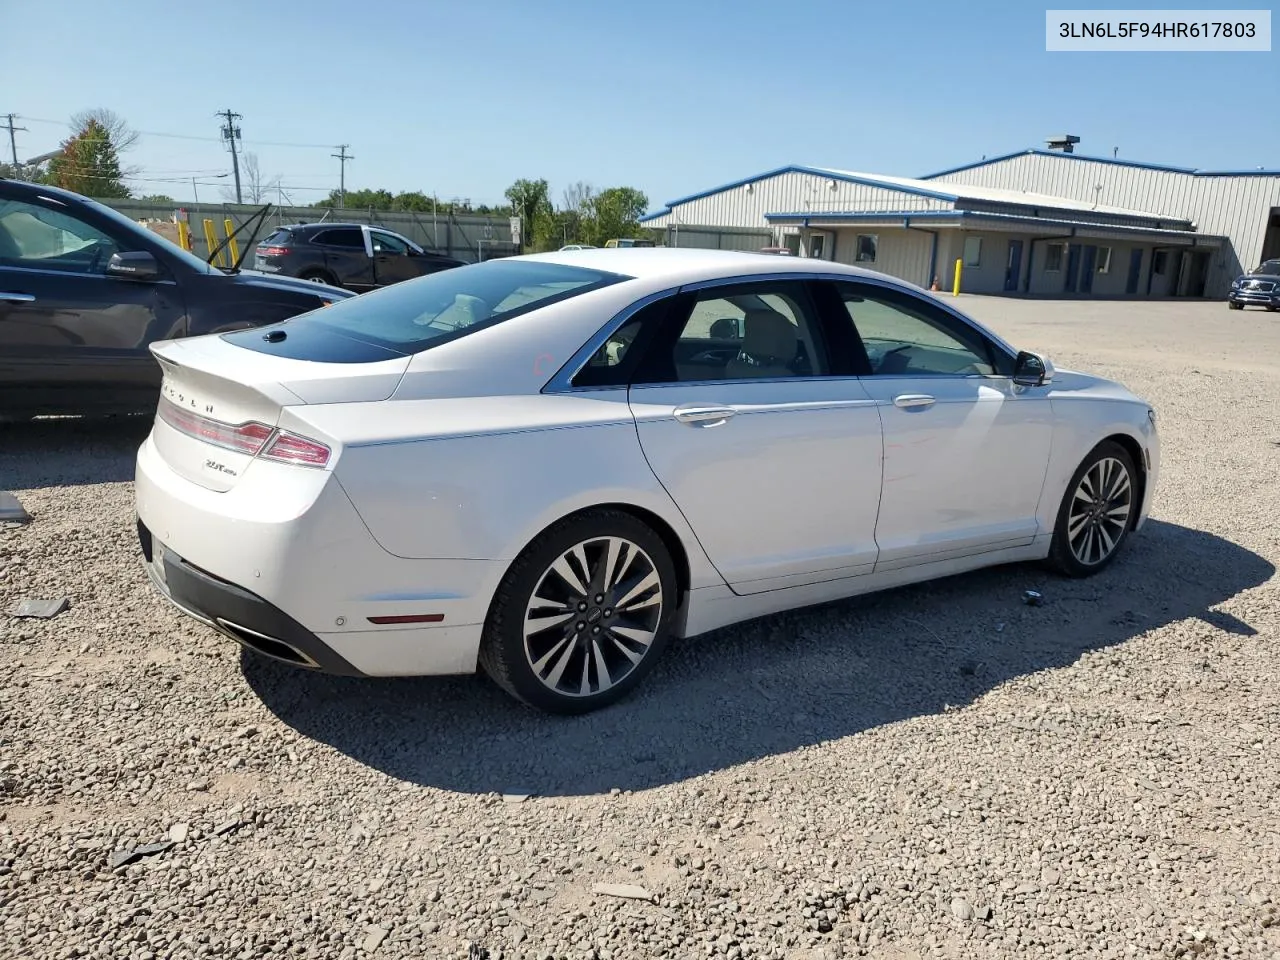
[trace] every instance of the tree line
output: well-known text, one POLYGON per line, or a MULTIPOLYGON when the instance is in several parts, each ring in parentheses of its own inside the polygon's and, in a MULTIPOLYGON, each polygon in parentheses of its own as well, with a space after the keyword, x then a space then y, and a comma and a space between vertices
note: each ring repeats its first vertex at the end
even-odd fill
MULTIPOLYGON (((598 190, 581 180, 564 190, 559 204, 553 203, 547 179, 518 179, 504 193, 507 204, 489 206, 455 198, 443 201, 420 190, 396 192, 385 189, 336 190, 311 206, 317 208, 415 212, 448 215, 471 214, 521 218, 522 246, 527 250, 552 250, 567 244, 603 245, 609 239, 642 235, 638 221, 649 205, 645 193, 627 185, 598 190)), ((77 113, 71 120, 72 133, 61 145, 57 155, 35 166, 17 168, 0 163, 0 176, 45 183, 98 199, 125 199, 134 196, 127 183, 138 171, 122 164, 121 155, 136 143, 140 135, 115 113, 102 108, 77 113)), ((251 203, 262 203, 279 189, 280 177, 265 178, 253 153, 242 154, 242 195, 251 203)), ((139 198, 156 203, 176 203, 165 194, 150 194, 139 198)), ((223 187, 223 200, 234 200, 234 193, 223 187)))

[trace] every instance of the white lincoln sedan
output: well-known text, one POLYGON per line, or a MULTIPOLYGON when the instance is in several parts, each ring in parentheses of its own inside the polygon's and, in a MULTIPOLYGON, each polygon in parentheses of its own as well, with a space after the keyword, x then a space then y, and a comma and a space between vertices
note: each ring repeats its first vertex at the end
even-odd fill
POLYGON ((1045 560, 1071 577, 1101 571, 1147 516, 1159 470, 1159 442, 1152 407, 1112 381, 1054 369, 1047 358, 1015 348, 936 297, 891 278, 822 260, 675 249, 569 251, 493 261, 425 276, 266 327, 156 344, 164 376, 157 418, 137 458, 137 524, 147 569, 157 588, 185 612, 260 654, 315 670, 371 676, 484 672, 515 697, 544 710, 579 713, 617 700, 643 680, 667 642, 761 615, 996 564, 1045 560))

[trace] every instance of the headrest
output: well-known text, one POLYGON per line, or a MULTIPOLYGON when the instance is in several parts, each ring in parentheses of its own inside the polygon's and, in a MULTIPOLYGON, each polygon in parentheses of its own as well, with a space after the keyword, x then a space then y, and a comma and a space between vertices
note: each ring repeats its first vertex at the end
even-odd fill
POLYGON ((797 352, 798 329, 785 315, 769 309, 748 310, 745 315, 742 351, 754 359, 760 361, 776 360, 787 363, 793 360, 797 352))

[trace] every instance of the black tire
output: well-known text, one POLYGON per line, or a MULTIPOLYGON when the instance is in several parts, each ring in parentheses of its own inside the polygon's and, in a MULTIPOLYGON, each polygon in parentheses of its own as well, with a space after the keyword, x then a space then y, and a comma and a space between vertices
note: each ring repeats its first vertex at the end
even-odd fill
POLYGON ((1092 450, 1074 473, 1068 485, 1058 512, 1048 559, 1050 566, 1062 574, 1077 578, 1091 576, 1106 568, 1115 559, 1132 529, 1133 523, 1141 507, 1139 477, 1132 457, 1124 447, 1113 441, 1104 441, 1092 450), (1125 476, 1126 511, 1121 525, 1113 513, 1119 501, 1119 494, 1108 501, 1104 493, 1102 505, 1085 501, 1077 507, 1077 492, 1085 489, 1082 484, 1086 476, 1090 476, 1089 489, 1096 487, 1098 475, 1094 468, 1105 461, 1116 462, 1123 468, 1125 476), (1099 558, 1081 544, 1079 537, 1086 536, 1090 525, 1097 530, 1091 542, 1102 547, 1114 536, 1113 545, 1099 558), (1087 515, 1074 543, 1070 534, 1077 531, 1083 513, 1087 515))
POLYGON ((1243 310, 1245 304, 1234 302, 1229 301, 1229 309, 1234 310, 1243 310))
POLYGON ((317 269, 305 270, 299 275, 299 279, 326 284, 333 286, 339 286, 335 278, 326 271, 317 269))
MULTIPOLYGON (((650 671, 667 643, 671 619, 680 601, 675 567, 663 540, 647 525, 628 513, 613 509, 595 509, 564 519, 543 532, 515 560, 496 591, 483 632, 479 657, 481 668, 500 687, 523 703, 553 714, 581 714, 609 705, 630 693, 650 671), (551 567, 581 546, 590 578, 585 595, 551 567), (617 580, 614 591, 598 592, 609 565, 605 560, 609 537, 639 549, 620 548, 615 568, 628 576, 617 580), (562 605, 541 607, 551 625, 526 635, 526 618, 536 591, 544 599, 552 599, 562 605), (634 595, 634 612, 609 607, 609 599, 617 600, 657 574, 658 612, 653 612, 653 586, 634 595), (553 688, 565 679, 582 676, 591 688, 586 695, 553 688), (635 635, 653 630, 647 647, 613 632, 614 626, 635 635), (535 672, 534 662, 546 662, 550 685, 535 672), (606 687, 601 683, 601 663, 611 684, 606 687), (554 620, 567 611, 573 611, 566 621, 554 620)), ((583 564, 573 559, 571 572, 576 574, 583 564)))

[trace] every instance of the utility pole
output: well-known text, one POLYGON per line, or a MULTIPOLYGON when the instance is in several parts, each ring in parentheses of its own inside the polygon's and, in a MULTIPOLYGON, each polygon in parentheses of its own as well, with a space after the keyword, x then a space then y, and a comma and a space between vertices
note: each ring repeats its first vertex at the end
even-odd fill
POLYGON ((340 176, 339 207, 345 207, 345 163, 355 158, 346 152, 350 144, 343 144, 338 147, 341 153, 331 155, 332 157, 340 160, 340 176))
POLYGON ((15 114, 9 112, 6 116, 11 149, 12 163, 15 176, 19 174, 20 170, 16 148, 15 132, 19 131, 26 131, 28 128, 14 127, 15 114))
POLYGON ((237 205, 242 203, 241 183, 238 165, 237 141, 241 139, 241 129, 235 122, 243 117, 229 109, 216 114, 227 121, 221 129, 222 139, 229 144, 233 165, 237 205))

